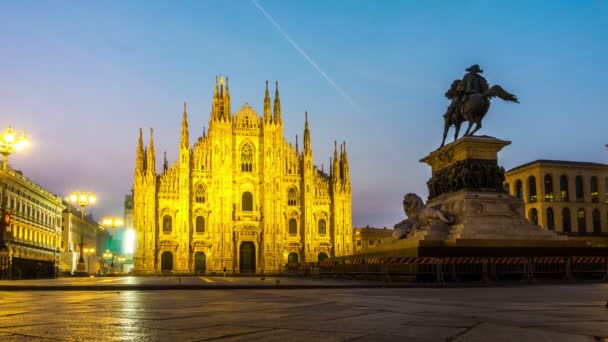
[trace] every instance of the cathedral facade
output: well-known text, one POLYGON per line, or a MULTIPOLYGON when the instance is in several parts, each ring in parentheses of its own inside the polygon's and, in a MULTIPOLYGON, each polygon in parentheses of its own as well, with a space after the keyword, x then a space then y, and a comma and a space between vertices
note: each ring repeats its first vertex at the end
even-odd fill
POLYGON ((267 83, 262 117, 247 104, 232 114, 228 81, 216 81, 208 130, 191 145, 185 103, 182 121, 178 160, 170 166, 165 159, 161 174, 157 174, 152 129, 148 146, 144 146, 141 129, 139 134, 133 190, 133 219, 137 237, 134 259, 134 272, 155 273, 169 271, 178 273, 213 272, 274 272, 282 270, 288 262, 322 260, 326 258, 353 254, 351 188, 346 146, 335 147, 329 174, 314 166, 307 115, 305 120, 303 147, 300 152, 297 140, 295 148, 284 138, 278 84, 272 106, 267 83))

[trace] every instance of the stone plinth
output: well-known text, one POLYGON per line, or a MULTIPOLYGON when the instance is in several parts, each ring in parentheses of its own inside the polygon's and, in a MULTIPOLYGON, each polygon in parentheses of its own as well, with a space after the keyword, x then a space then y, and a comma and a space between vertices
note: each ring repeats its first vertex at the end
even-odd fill
POLYGON ((522 201, 504 193, 480 192, 462 190, 454 193, 445 194, 430 200, 426 205, 451 213, 455 218, 456 222, 450 226, 450 230, 446 237, 445 241, 476 240, 566 240, 567 237, 543 229, 527 220, 524 215, 524 205, 522 201))
POLYGON ((429 189, 429 200, 426 205, 450 214, 455 219, 455 223, 448 225, 441 222, 435 222, 425 229, 408 238, 427 241, 438 240, 454 244, 466 241, 501 240, 522 241, 552 241, 567 240, 567 237, 542 229, 525 218, 523 201, 513 197, 503 191, 504 169, 498 165, 497 153, 511 142, 485 136, 466 136, 433 152, 420 160, 432 167, 432 176, 428 183, 429 189))
POLYGON ((504 177, 504 169, 498 165, 497 154, 503 147, 509 145, 511 141, 505 141, 486 136, 465 136, 433 152, 420 160, 430 166, 432 170, 432 177, 427 183, 429 191, 429 200, 443 194, 450 193, 465 189, 488 192, 502 192, 504 177))

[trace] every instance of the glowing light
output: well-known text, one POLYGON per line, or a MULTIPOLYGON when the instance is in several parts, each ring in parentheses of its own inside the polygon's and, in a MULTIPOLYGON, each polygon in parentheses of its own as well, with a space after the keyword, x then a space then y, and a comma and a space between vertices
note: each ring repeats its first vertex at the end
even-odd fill
POLYGON ((135 245, 135 231, 132 229, 127 229, 125 233, 124 242, 124 250, 125 254, 133 254, 135 245))

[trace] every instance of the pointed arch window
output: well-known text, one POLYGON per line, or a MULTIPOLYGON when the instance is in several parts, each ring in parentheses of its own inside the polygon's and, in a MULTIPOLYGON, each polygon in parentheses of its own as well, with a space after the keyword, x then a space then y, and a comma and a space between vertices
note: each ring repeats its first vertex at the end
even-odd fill
POLYGON ((593 230, 594 234, 601 234, 601 225, 600 212, 597 208, 593 210, 592 218, 593 224, 593 230))
POLYGON ((585 212, 583 208, 579 208, 577 212, 578 229, 578 233, 581 234, 586 234, 586 227, 585 216, 585 212))
POLYGON ((568 202, 569 200, 568 181, 568 177, 565 175, 561 175, 560 178, 560 193, 561 201, 564 202, 568 202))
POLYGON ((252 193, 247 191, 242 194, 242 211, 253 211, 253 195, 251 194, 252 193))
POLYGON ((553 183, 552 176, 548 174, 546 174, 544 179, 545 195, 545 200, 549 201, 553 201, 554 200, 553 187, 553 183))
POLYGON ((206 202, 206 194, 204 186, 201 184, 199 184, 196 189, 195 192, 195 202, 201 204, 206 202))
POLYGON ((169 215, 164 215, 163 218, 162 223, 163 221, 163 233, 165 233, 167 234, 172 232, 172 217, 169 215))
POLYGON ((530 176, 528 179, 528 188, 529 198, 528 198, 530 202, 535 202, 537 201, 537 197, 536 180, 534 176, 530 176))
POLYGON ((538 225, 538 213, 537 209, 534 208, 530 210, 529 216, 529 220, 536 225, 538 225))
POLYGON ((293 187, 288 190, 288 199, 287 201, 289 206, 297 206, 298 204, 298 192, 296 188, 293 187))
POLYGON ((519 199, 523 199, 523 185, 521 180, 517 180, 516 183, 516 197, 519 199))
POLYGON ((571 231, 571 224, 570 209, 568 208, 564 208, 562 211, 562 222, 563 232, 566 233, 570 233, 571 231))
POLYGON ((195 225, 196 233, 201 234, 205 232, 205 221, 203 216, 197 216, 196 218, 195 225))
POLYGON ((295 218, 290 218, 288 222, 288 231, 290 235, 296 235, 297 233, 297 222, 295 218))
POLYGON ((598 203, 599 201, 598 179, 596 176, 592 176, 590 180, 590 189, 591 201, 594 203, 598 203))
POLYGON ((251 146, 248 144, 244 144, 241 150, 241 171, 244 172, 252 172, 253 158, 253 154, 251 146))
POLYGON ((327 230, 326 227, 326 220, 324 219, 320 219, 318 222, 318 234, 321 235, 326 235, 327 230))
POLYGON ((585 201, 584 200, 584 194, 583 181, 583 177, 579 175, 575 177, 575 195, 576 201, 581 202, 585 201))
POLYGON ((546 214, 547 218, 547 228, 552 231, 555 230, 555 222, 553 209, 550 206, 547 210, 546 214))

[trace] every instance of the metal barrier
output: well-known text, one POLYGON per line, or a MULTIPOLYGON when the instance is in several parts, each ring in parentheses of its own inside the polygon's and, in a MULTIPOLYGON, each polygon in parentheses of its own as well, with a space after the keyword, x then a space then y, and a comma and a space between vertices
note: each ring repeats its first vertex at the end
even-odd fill
POLYGON ((0 252, 0 279, 5 280, 12 279, 12 265, 8 253, 4 253, 0 252))
POLYGON ((608 281, 608 257, 567 257, 553 256, 551 257, 446 257, 442 258, 434 257, 386 257, 356 258, 340 260, 327 260, 320 262, 312 262, 292 263, 285 265, 289 275, 304 276, 325 276, 359 278, 375 278, 382 277, 388 281, 394 278, 405 278, 418 281, 433 281, 437 283, 442 283, 446 280, 453 281, 480 281, 487 282, 491 280, 524 280, 531 281, 537 277, 547 277, 571 279, 578 277, 599 277, 608 281))
POLYGON ((574 277, 578 276, 591 277, 600 277, 606 280, 608 277, 608 265, 606 257, 588 256, 576 256, 571 258, 571 271, 574 277))

